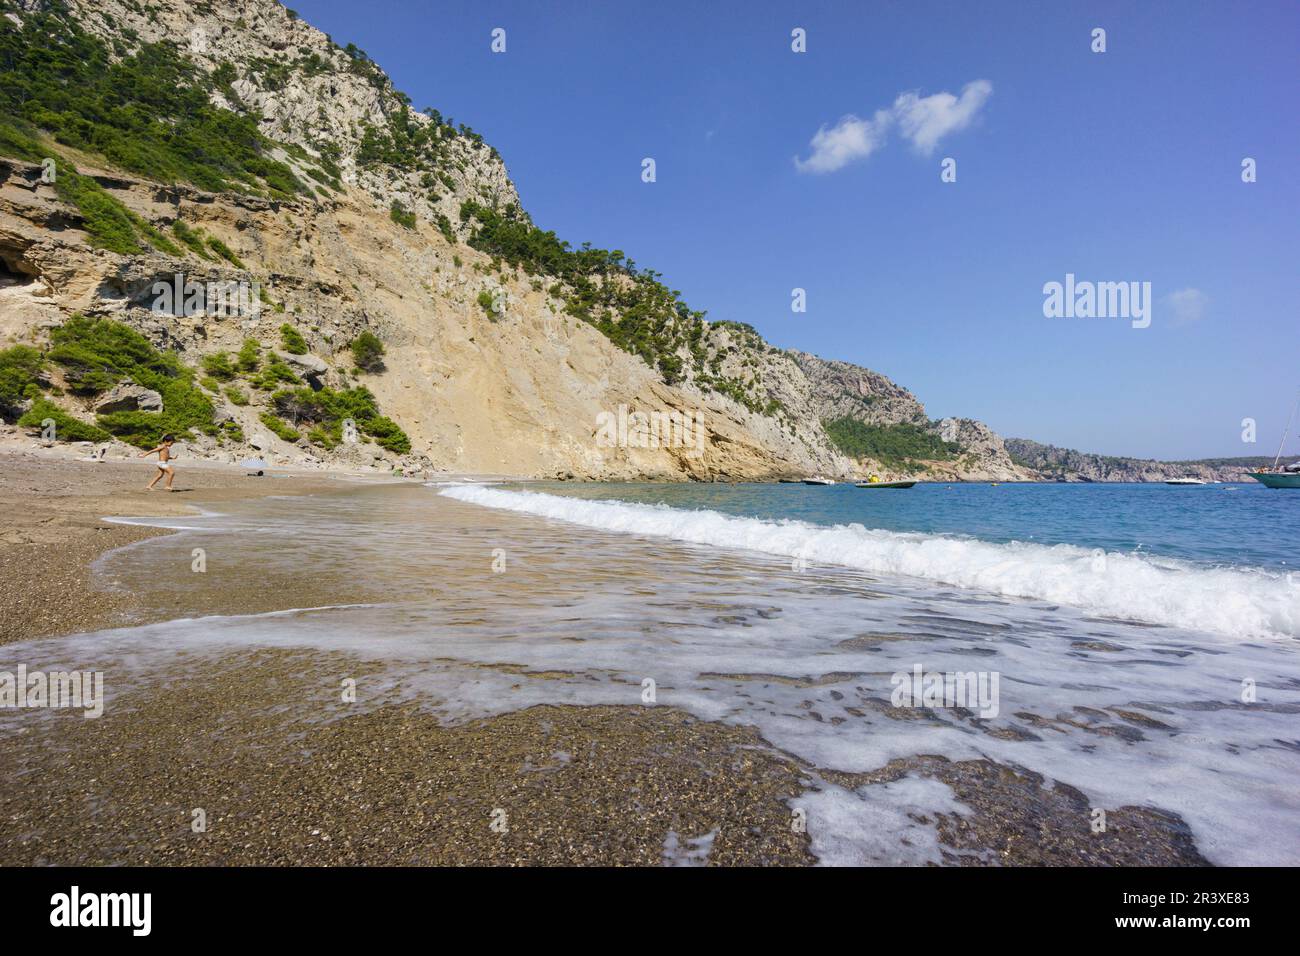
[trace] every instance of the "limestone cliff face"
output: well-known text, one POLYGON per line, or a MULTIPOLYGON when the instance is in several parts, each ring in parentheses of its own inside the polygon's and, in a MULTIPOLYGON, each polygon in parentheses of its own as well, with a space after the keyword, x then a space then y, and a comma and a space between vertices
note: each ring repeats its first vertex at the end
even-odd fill
POLYGON ((956 460, 936 463, 932 468, 933 476, 939 478, 1000 481, 1037 480, 1040 476, 1037 472, 1014 461, 1001 437, 982 422, 965 418, 945 418, 933 426, 941 439, 960 445, 956 460))
POLYGON ((470 198, 518 204, 519 198, 499 156, 481 140, 468 136, 444 136, 441 145, 445 161, 439 164, 436 201, 429 198, 433 190, 420 184, 421 170, 391 166, 364 168, 357 160, 368 130, 383 130, 396 112, 418 128, 435 125, 432 118, 412 108, 378 67, 360 51, 349 52, 274 0, 239 0, 233 3, 184 0, 140 4, 130 0, 69 0, 83 29, 107 41, 181 42, 189 60, 210 73, 223 64, 239 64, 241 74, 212 98, 217 105, 260 116, 260 131, 273 141, 301 148, 308 156, 286 151, 277 156, 299 171, 323 156, 334 156, 344 184, 372 196, 386 211, 395 199, 431 222, 441 212, 455 224, 461 199, 470 198))
MULTIPOLYGON (((274 343, 284 322, 296 326, 326 370, 322 384, 343 385, 352 360, 345 347, 364 329, 374 330, 387 345, 386 371, 359 377, 412 439, 412 460, 400 464, 470 472, 604 478, 757 478, 839 466, 817 430, 793 431, 774 418, 754 414, 722 396, 668 386, 644 361, 617 348, 592 326, 562 314, 557 303, 519 276, 487 272, 488 258, 462 245, 451 246, 431 225, 402 228, 374 204, 347 196, 328 202, 272 203, 181 188, 168 190, 114 173, 97 177, 124 205, 161 227, 177 218, 226 244, 248 269, 156 254, 125 257, 89 247, 72 211, 39 182, 40 166, 9 161, 0 164, 0 255, 10 279, 0 291, 2 345, 31 339, 75 313, 120 320, 192 362, 216 351, 236 351, 244 337, 274 343), (158 315, 152 308, 154 283, 171 283, 177 273, 200 283, 240 280, 252 273, 275 303, 254 317, 158 315), (702 421, 702 440, 677 447, 641 447, 635 432, 622 446, 604 447, 597 439, 602 414, 617 415, 622 405, 632 412, 679 412, 702 421), (503 313, 490 313, 476 301, 480 291, 505 292, 503 313)), ((239 422, 259 449, 298 464, 344 455, 282 442, 260 425, 256 408, 223 407, 222 414, 239 422)), ((236 446, 220 454, 234 460, 250 450, 236 446)))
MULTIPOLYGON (((943 440, 958 445, 960 449, 952 458, 924 461, 924 477, 937 480, 981 480, 1008 481, 1037 479, 1036 474, 1012 461, 1000 437, 983 423, 970 419, 947 418, 940 421, 930 421, 921 402, 909 391, 880 373, 842 361, 827 360, 807 353, 789 352, 790 356, 812 387, 812 414, 820 421, 853 418, 871 425, 910 425, 923 428, 943 440)), ((916 477, 916 470, 904 466, 891 468, 868 458, 860 466, 888 478, 916 477)))
MULTIPOLYGON (((73 164, 140 221, 170 237, 180 228, 217 241, 231 254, 223 259, 174 243, 175 255, 155 249, 126 256, 94 246, 83 215, 42 178, 39 164, 0 159, 0 347, 42 339, 75 312, 124 322, 194 364, 217 351, 235 352, 246 337, 275 344, 285 323, 302 333, 310 350, 294 366, 315 386, 365 385, 411 438, 411 454, 399 457, 367 444, 328 450, 304 440, 286 443, 262 425, 266 396, 240 407, 214 393, 219 418, 239 424, 247 440, 242 445, 196 436, 194 452, 235 461, 253 451, 281 462, 604 479, 765 479, 812 474, 904 476, 870 460, 852 461, 835 450, 821 423, 838 418, 925 428, 961 446, 958 455, 930 465, 933 477, 1007 480, 1033 476, 1010 459, 1000 438, 980 423, 962 419, 931 422, 912 393, 870 369, 773 348, 745 325, 703 323, 698 336, 676 350, 684 371, 670 376, 565 309, 565 290, 549 275, 530 274, 468 245, 462 202, 507 210, 521 205, 501 158, 472 131, 416 111, 361 51, 341 48, 273 0, 136 2, 127 0, 67 0, 80 26, 125 56, 145 42, 172 43, 212 79, 211 103, 256 118, 277 159, 311 187, 303 196, 272 198, 151 181, 50 141, 61 162, 73 164), (253 315, 159 315, 154 288, 178 275, 189 281, 256 283, 264 306, 253 315), (601 425, 621 415, 684 419, 699 424, 686 441, 662 441, 633 426, 611 443, 601 425), (383 372, 355 371, 348 346, 363 331, 375 332, 387 348, 383 372), (421 130, 421 152, 395 163, 386 130, 421 130)), ((89 419, 92 403, 64 396, 66 410, 89 419)), ((14 25, 41 2, 5 14, 14 25)))
POLYGON ((804 352, 790 352, 791 357, 812 386, 815 404, 814 411, 821 420, 830 420, 847 417, 879 425, 907 424, 926 425, 927 420, 924 407, 910 392, 879 373, 842 361, 826 360, 804 352))

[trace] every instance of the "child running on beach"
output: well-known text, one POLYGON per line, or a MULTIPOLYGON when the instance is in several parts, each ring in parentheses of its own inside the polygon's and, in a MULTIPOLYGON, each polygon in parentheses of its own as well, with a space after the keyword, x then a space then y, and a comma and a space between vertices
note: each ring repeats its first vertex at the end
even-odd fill
POLYGON ((173 491, 172 485, 174 478, 174 468, 170 461, 171 449, 174 439, 173 435, 167 434, 162 437, 161 444, 153 449, 142 453, 139 457, 144 457, 157 453, 159 457, 158 464, 159 472, 149 484, 146 490, 152 491, 157 482, 166 474, 167 479, 165 487, 168 492, 173 491))

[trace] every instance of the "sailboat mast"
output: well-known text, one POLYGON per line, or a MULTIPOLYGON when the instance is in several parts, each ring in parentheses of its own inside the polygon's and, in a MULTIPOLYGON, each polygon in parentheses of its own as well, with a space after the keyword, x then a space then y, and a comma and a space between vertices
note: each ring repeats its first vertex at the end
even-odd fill
POLYGON ((1277 469, 1287 437, 1289 433, 1297 412, 1300 408, 1300 391, 1297 395, 1297 400, 1282 436, 1276 456, 1273 465, 1273 470, 1277 469))

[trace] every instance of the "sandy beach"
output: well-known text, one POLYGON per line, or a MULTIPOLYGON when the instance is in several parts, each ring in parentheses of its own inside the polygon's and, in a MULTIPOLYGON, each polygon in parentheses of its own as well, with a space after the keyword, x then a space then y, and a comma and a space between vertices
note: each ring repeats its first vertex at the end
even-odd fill
MULTIPOLYGON (((200 671, 179 648, 174 670, 124 698, 113 720, 89 721, 63 713, 26 733, 0 736, 0 759, 21 783, 0 794, 0 865, 145 864, 659 864, 666 831, 705 832, 727 823, 709 858, 721 864, 810 863, 805 837, 791 830, 784 800, 800 790, 798 763, 765 747, 753 732, 697 720, 680 711, 621 708, 538 708, 452 729, 425 712, 397 704, 348 718, 334 686, 321 686, 320 673, 364 674, 367 665, 340 655, 265 650, 205 660, 200 671), (500 835, 488 826, 492 809, 504 801, 517 821, 500 835), (213 824, 202 839, 191 831, 191 803, 202 802, 213 824), (58 768, 48 765, 49 747, 65 755, 58 768), (310 701, 309 718, 285 703, 310 701), (217 721, 221 732, 195 732, 217 721)), ((104 516, 185 515, 226 502, 266 496, 345 493, 357 482, 314 473, 249 478, 242 469, 190 464, 178 469, 175 494, 142 490, 155 471, 148 461, 91 463, 31 452, 0 457, 0 504, 7 516, 0 556, 0 609, 3 643, 147 622, 165 616, 142 608, 132 593, 98 586, 89 565, 106 551, 168 533, 164 530, 105 522, 104 516)), ((295 594, 215 590, 190 614, 313 603, 311 576, 306 574, 295 594)))
POLYGON ((6 450, 0 454, 0 509, 6 514, 0 542, 0 644, 37 637, 104 628, 141 620, 133 616, 132 595, 94 587, 88 567, 103 552, 163 533, 154 529, 105 522, 104 516, 177 515, 195 513, 198 500, 210 505, 271 494, 323 493, 346 486, 335 477, 276 471, 277 477, 250 478, 244 469, 207 463, 181 462, 173 492, 144 490, 157 471, 151 460, 85 462, 63 453, 6 450))
MULTIPOLYGON (((57 710, 0 719, 0 762, 17 770, 0 797, 0 864, 443 864, 804 865, 817 859, 796 801, 821 793, 928 783, 952 788, 962 810, 903 820, 939 834, 941 861, 953 865, 1206 863, 1178 815, 1143 806, 1114 807, 1106 834, 1092 833, 1086 795, 1028 771, 991 760, 951 760, 918 751, 868 771, 819 767, 774 744, 746 722, 703 719, 676 705, 637 706, 641 687, 613 678, 605 704, 527 703, 532 698, 563 700, 597 675, 495 660, 492 653, 465 651, 431 661, 454 677, 459 693, 423 689, 428 664, 397 664, 363 644, 303 646, 290 634, 281 642, 195 644, 168 626, 140 625, 208 615, 273 615, 285 609, 384 602, 388 568, 369 580, 348 570, 367 559, 350 555, 336 567, 290 553, 281 564, 232 564, 214 539, 212 561, 228 570, 160 582, 135 590, 130 547, 108 571, 89 568, 102 553, 167 533, 161 529, 103 522, 103 515, 174 515, 266 502, 274 513, 276 497, 357 495, 355 507, 429 491, 414 485, 390 492, 322 475, 253 479, 230 469, 188 467, 177 474, 178 494, 144 493, 148 465, 95 464, 24 455, 0 461, 0 493, 15 521, 7 527, 2 560, 7 653, 0 667, 69 665, 110 669, 111 703, 101 720, 57 710), (18 641, 124 625, 135 629, 64 643, 18 641), (360 706, 339 694, 346 679, 366 688, 360 706), (459 696, 486 711, 449 712, 443 705, 459 696), (107 635, 136 634, 136 651, 121 650, 107 635)), ((430 528, 456 562, 431 588, 459 580, 466 593, 446 636, 470 642, 493 615, 474 588, 495 588, 505 628, 514 602, 554 602, 545 582, 565 568, 545 558, 564 539, 524 521, 436 498, 430 528), (509 539, 512 554, 537 549, 536 571, 505 584, 482 565, 475 535, 509 539)), ((803 686, 797 676, 715 674, 717 683, 762 679, 768 687, 803 686)), ((593 557, 610 581, 625 580, 625 571, 593 557)), ((188 562, 188 545, 167 543, 179 560, 188 562)), ((183 633, 201 636, 202 619, 183 633)))

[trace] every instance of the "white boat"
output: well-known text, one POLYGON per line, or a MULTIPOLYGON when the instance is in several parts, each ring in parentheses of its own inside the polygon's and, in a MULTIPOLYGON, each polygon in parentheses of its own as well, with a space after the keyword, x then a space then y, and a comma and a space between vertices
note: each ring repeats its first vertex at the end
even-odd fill
POLYGON ((1169 485, 1204 485, 1206 482, 1202 480, 1193 478, 1175 478, 1171 479, 1168 479, 1164 482, 1169 485))
POLYGON ((819 476, 808 478, 803 479, 803 483, 807 485, 813 485, 826 486, 836 484, 835 480, 819 476))

